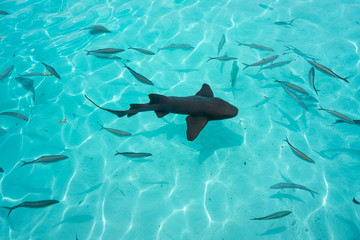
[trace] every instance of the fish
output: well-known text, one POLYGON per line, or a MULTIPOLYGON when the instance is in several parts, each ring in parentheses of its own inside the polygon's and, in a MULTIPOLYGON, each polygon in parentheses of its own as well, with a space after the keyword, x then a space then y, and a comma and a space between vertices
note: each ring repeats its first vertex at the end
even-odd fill
POLYGON ((239 70, 239 68, 237 64, 237 61, 234 61, 232 65, 231 74, 231 79, 232 87, 235 87, 237 75, 239 70))
POLYGON ((275 56, 272 56, 268 58, 262 60, 258 62, 252 63, 254 64, 250 64, 242 63, 246 66, 242 69, 244 70, 249 67, 256 66, 260 66, 272 61, 279 57, 278 55, 273 55, 275 56))
POLYGON ((129 117, 141 112, 148 111, 155 111, 157 117, 161 118, 165 116, 169 113, 182 114, 189 115, 186 117, 187 127, 187 139, 192 142, 206 125, 208 121, 215 120, 221 120, 235 117, 238 113, 238 108, 223 100, 214 96, 209 84, 204 83, 199 91, 193 96, 184 97, 166 96, 158 94, 149 94, 150 102, 145 104, 130 104, 130 109, 123 111, 113 110, 101 107, 85 95, 86 98, 97 107, 114 114, 119 117, 123 117, 126 115, 129 117))
POLYGON ((325 109, 320 106, 321 107, 317 110, 323 110, 329 113, 342 119, 350 123, 354 124, 354 121, 350 118, 346 116, 345 115, 333 110, 325 109))
POLYGON ((42 200, 40 201, 27 201, 12 207, 2 207, 8 209, 9 209, 9 212, 7 216, 8 218, 9 216, 13 210, 21 207, 32 208, 42 208, 53 205, 59 203, 59 201, 57 200, 42 200))
POLYGON ((50 73, 54 75, 56 78, 61 79, 60 75, 58 74, 54 68, 44 63, 42 63, 50 73))
POLYGON ((16 80, 16 81, 20 83, 25 90, 32 92, 33 96, 33 100, 35 103, 35 95, 34 80, 29 78, 22 77, 18 77, 14 79, 16 80))
POLYGON ((257 5, 265 9, 273 10, 273 8, 269 6, 267 6, 263 4, 259 4, 257 5))
POLYGON ((292 145, 289 141, 287 137, 286 138, 284 141, 287 142, 291 149, 294 153, 296 155, 300 158, 306 161, 311 163, 315 163, 316 162, 309 157, 300 151, 292 145))
MULTIPOLYGON (((299 56, 300 56, 306 59, 307 60, 308 58, 314 60, 312 61, 317 60, 319 60, 310 55, 305 53, 298 49, 290 45, 284 45, 287 49, 284 51, 290 51, 290 50, 292 51, 299 56)), ((283 55, 286 54, 285 52, 283 55)))
POLYGON ((270 187, 270 189, 276 189, 291 188, 295 188, 304 190, 310 192, 314 199, 314 193, 317 194, 319 193, 316 192, 311 190, 304 186, 298 184, 290 183, 279 183, 277 184, 276 184, 270 187))
POLYGON ((338 78, 345 81, 345 82, 349 83, 350 82, 346 79, 350 77, 345 78, 341 77, 332 71, 328 68, 316 62, 312 61, 308 61, 309 63, 319 70, 333 77, 338 78))
POLYGON ((291 60, 287 60, 289 61, 282 61, 271 64, 264 67, 260 67, 262 68, 258 71, 260 71, 264 69, 268 69, 282 66, 290 63, 291 62, 293 61, 291 60))
MULTIPOLYGON (((114 55, 104 55, 91 52, 86 55, 92 55, 98 57, 96 58, 109 59, 118 59, 118 60, 122 59, 121 57, 114 55)), ((129 61, 128 59, 127 61, 129 61)))
POLYGON ((253 48, 264 51, 269 51, 274 52, 274 49, 260 45, 256 44, 248 44, 242 43, 238 41, 236 41, 240 47, 242 45, 247 46, 251 48, 253 48))
POLYGON ((296 85, 289 82, 276 80, 273 82, 277 82, 290 88, 304 94, 309 95, 309 93, 304 89, 299 86, 296 85))
POLYGON ((95 35, 93 34, 107 33, 111 33, 111 31, 110 31, 106 28, 104 26, 98 25, 93 25, 95 26, 91 26, 86 28, 81 29, 81 31, 84 30, 91 29, 90 31, 90 35, 91 34, 95 35))
POLYGON ((111 128, 107 128, 102 125, 99 123, 98 123, 101 127, 101 129, 105 129, 105 130, 118 136, 129 136, 133 135, 131 133, 116 129, 111 128))
POLYGON ((358 202, 354 197, 352 201, 354 202, 354 203, 359 205, 360 204, 359 200, 358 202))
POLYGON ((158 51, 163 50, 176 49, 191 50, 195 48, 188 44, 171 44, 162 48, 158 48, 158 51))
POLYGON ((309 78, 311 85, 315 91, 318 96, 318 91, 320 91, 316 89, 314 83, 315 74, 314 73, 314 67, 312 67, 309 72, 309 78))
POLYGON ((22 114, 13 112, 1 112, 0 115, 4 115, 16 117, 26 121, 28 121, 28 118, 22 114))
MULTIPOLYGON (((19 77, 34 76, 47 76, 47 74, 41 73, 27 73, 25 74, 19 76, 19 77)), ((51 74, 50 74, 51 76, 53 75, 51 74)))
POLYGON ((9 15, 9 13, 4 11, 0 11, 0 14, 3 15, 9 15))
POLYGON ((128 49, 130 49, 135 50, 144 54, 151 55, 155 55, 155 53, 151 51, 144 49, 131 47, 130 44, 128 49))
POLYGON ((145 157, 152 156, 152 154, 150 153, 143 153, 127 152, 118 152, 114 155, 116 156, 117 155, 123 155, 123 156, 136 158, 145 157))
POLYGON ((295 19, 296 21, 296 18, 293 19, 288 21, 279 21, 274 23, 275 25, 286 26, 294 26, 292 24, 295 19))
POLYGON ((22 160, 23 164, 22 163, 21 167, 28 164, 37 163, 50 163, 55 162, 69 158, 67 157, 69 156, 61 155, 49 155, 47 156, 43 156, 35 160, 27 162, 23 161, 22 160))
POLYGON ((281 212, 277 212, 267 216, 263 217, 250 219, 251 220, 268 220, 281 218, 286 216, 292 213, 291 211, 279 211, 281 212))
POLYGON ((10 75, 14 67, 14 65, 12 65, 8 67, 0 76, 0 81, 1 81, 9 75, 10 75))
POLYGON ((0 167, 0 172, 3 173, 4 172, 3 168, 0 167))
POLYGON ((110 54, 117 53, 125 51, 124 49, 114 48, 102 48, 104 49, 90 50, 91 51, 85 50, 87 51, 87 55, 91 53, 95 53, 110 54))
POLYGON ((282 83, 281 85, 286 93, 296 101, 300 106, 306 110, 308 110, 308 108, 305 103, 301 100, 299 98, 297 95, 285 86, 282 83))
POLYGON ((206 61, 209 62, 211 60, 216 59, 214 60, 224 61, 228 61, 235 60, 238 58, 234 57, 223 56, 221 57, 208 57, 210 58, 206 61))
MULTIPOLYGON (((336 120, 336 122, 331 125, 333 125, 339 123, 352 123, 344 120, 336 120)), ((356 120, 353 120, 353 121, 355 125, 359 125, 360 127, 360 119, 356 120)))
POLYGON ((224 34, 223 34, 218 45, 218 56, 222 48, 225 43, 226 39, 224 34))
POLYGON ((155 84, 148 79, 142 75, 136 72, 125 64, 124 63, 124 67, 128 69, 133 76, 139 81, 145 84, 152 85, 153 85, 155 84))

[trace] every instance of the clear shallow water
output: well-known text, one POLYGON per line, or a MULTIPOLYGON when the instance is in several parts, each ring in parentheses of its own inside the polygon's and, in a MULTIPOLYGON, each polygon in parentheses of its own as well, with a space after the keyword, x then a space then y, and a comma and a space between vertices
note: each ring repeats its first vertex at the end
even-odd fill
POLYGON ((0 83, 0 110, 23 113, 29 118, 28 122, 13 117, 1 116, 0 147, 2 154, 0 165, 5 171, 1 176, 1 206, 13 206, 25 201, 56 199, 61 203, 42 209, 18 208, 7 218, 7 209, 0 209, 0 232, 3 239, 75 239, 76 234, 81 239, 359 239, 359 206, 350 201, 354 197, 359 198, 360 127, 348 124, 331 125, 337 118, 318 109, 318 104, 360 120, 359 61, 359 20, 360 4, 355 1, 301 1, 294 2, 212 1, 113 1, 105 4, 97 1, 45 1, 41 2, 3 1, 0 9, 11 13, 0 17, 0 73, 11 65, 15 66, 11 76, 0 83), (204 83, 208 83, 216 96, 239 107, 239 116, 228 120, 209 122, 194 142, 187 141, 185 116, 171 114, 159 120, 153 112, 142 113, 130 118, 121 118, 96 108, 82 96, 86 94, 103 106, 115 109, 127 109, 129 103, 146 103, 150 93, 178 96, 194 95, 204 83), (315 85, 320 90, 318 102, 306 101, 310 111, 305 111, 274 82, 274 78, 299 85, 316 97, 308 82, 309 63, 295 54, 282 55, 286 43, 318 58, 318 62, 344 77, 351 76, 349 84, 315 70, 315 85), (129 45, 153 50, 173 43, 187 43, 195 47, 192 51, 161 51, 150 57, 130 50, 117 55, 129 60, 128 65, 154 82, 155 86, 145 85, 134 79, 119 60, 100 59, 87 55, 84 50, 110 47, 125 48, 129 45), (41 62, 51 65, 60 73, 62 80, 51 77, 34 77, 37 101, 15 81, 15 77, 26 72, 46 72, 41 62), (240 69, 235 90, 231 89, 230 73, 232 63, 206 62, 209 56, 215 57, 222 33, 227 37, 221 55, 237 56, 240 69), (293 60, 290 64, 258 73, 259 68, 249 68, 243 71, 241 63, 253 63, 274 54, 280 55, 278 61, 293 60), (49 154, 66 154, 70 159, 48 165, 34 164, 20 168, 21 160, 29 161, 49 154), (287 181, 301 184, 319 193, 314 199, 307 191, 268 189, 271 185, 287 181), (314 165, 297 158, 283 140, 287 135, 292 144, 315 160, 314 165), (152 152, 152 157, 136 160, 114 155, 117 151, 152 152), (292 211, 291 215, 276 220, 254 221, 248 220, 284 210, 292 211), (79 29, 97 24, 106 26, 113 33, 93 35, 79 29), (109 127, 131 132, 134 136, 122 138, 100 129, 98 122, 109 127), (263 52, 236 44, 235 40, 246 43, 256 43, 275 49, 275 53, 263 52), (276 26, 273 22, 294 19, 293 27, 276 26), (269 5, 274 10, 266 10, 257 4, 269 5))

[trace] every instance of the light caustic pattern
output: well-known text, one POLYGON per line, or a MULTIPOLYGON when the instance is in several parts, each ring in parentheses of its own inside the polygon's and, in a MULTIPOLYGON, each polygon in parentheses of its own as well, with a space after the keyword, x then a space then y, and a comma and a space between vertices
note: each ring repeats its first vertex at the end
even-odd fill
POLYGON ((18 208, 7 219, 8 209, 0 208, 0 235, 5 239, 47 239, 50 231, 54 239, 159 239, 291 239, 358 239, 359 208, 350 201, 354 197, 360 199, 358 179, 360 153, 359 126, 345 123, 330 125, 338 119, 327 112, 317 110, 319 106, 340 112, 354 119, 360 119, 359 52, 359 4, 355 1, 335 1, 332 5, 325 1, 276 1, 262 4, 256 1, 194 1, 137 1, 50 1, 26 2, 6 1, 2 3, 0 11, 8 11, 10 15, 0 15, 0 72, 14 64, 11 75, 0 81, 0 112, 18 112, 28 116, 28 121, 0 114, 0 166, 5 170, 0 175, 1 206, 14 206, 23 202, 50 199, 60 200, 59 204, 40 209, 18 208), (229 120, 209 122, 194 142, 187 142, 185 116, 170 114, 160 120, 153 112, 140 113, 130 118, 119 118, 95 107, 83 97, 85 93, 102 106, 113 109, 127 109, 130 103, 147 103, 149 92, 179 97, 194 95, 204 83, 209 83, 215 95, 237 106, 239 110, 238 116, 229 120), (310 85, 308 75, 311 68, 303 54, 312 55, 317 61, 343 77, 349 77, 349 84, 315 69, 315 86, 320 89, 318 97, 310 85), (52 76, 33 76, 36 100, 14 78, 25 73, 48 73, 42 62, 54 67, 61 76, 60 80, 52 76), (281 88, 275 79, 290 82, 300 86, 310 93, 311 97, 301 98, 309 110, 305 110, 281 88), (223 33, 227 39, 218 56, 235 56, 239 68, 235 88, 231 87, 232 62, 206 61, 218 54, 218 44, 223 33), (286 65, 270 69, 250 67, 242 71, 242 63, 251 64, 275 55, 280 55, 273 63, 292 60, 286 65), (85 50, 93 50, 102 48, 122 48, 126 51, 116 54, 123 59, 103 59, 87 54, 85 50), (291 182, 303 185, 320 194, 312 198, 307 192, 299 190, 275 190, 268 187, 280 182, 291 182), (32 161, 42 156, 55 154, 67 155, 69 159, 49 164, 33 164, 20 167, 22 161, 32 161), (285 210, 293 212, 282 219, 264 221, 249 221, 254 218, 285 210), (284 140, 287 136, 295 147, 316 161, 311 164, 297 157, 284 140), (113 33, 93 35, 82 29, 94 25, 103 25, 113 33), (124 63, 153 82, 154 86, 142 84, 124 67, 124 63), (148 158, 130 158, 120 155, 114 156, 117 151, 153 153, 148 158), (192 50, 157 50, 170 44, 191 44, 192 50), (100 124, 106 127, 130 132, 132 136, 120 137, 100 128, 100 124), (274 52, 262 51, 243 45, 239 46, 237 42, 248 44, 258 44, 272 48, 274 52), (156 55, 145 55, 127 48, 131 46, 153 51, 156 55), (292 25, 276 24, 294 19, 292 25), (297 48, 287 52, 285 45, 297 48))

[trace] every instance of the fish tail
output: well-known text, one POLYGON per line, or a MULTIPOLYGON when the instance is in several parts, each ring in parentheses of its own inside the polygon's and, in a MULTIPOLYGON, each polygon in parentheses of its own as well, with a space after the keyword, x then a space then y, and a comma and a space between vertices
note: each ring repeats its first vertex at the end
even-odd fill
POLYGON ((8 209, 9 211, 8 215, 7 216, 8 218, 11 213, 13 209, 16 209, 13 207, 9 207, 3 206, 2 208, 8 209))
POLYGON ((294 23, 292 22, 298 18, 295 18, 289 21, 289 25, 294 26, 292 23, 294 23))
POLYGON ((157 52, 159 52, 161 49, 162 48, 157 48, 157 52))
POLYGON ((206 61, 208 62, 213 59, 215 58, 208 57, 210 58, 206 61))
POLYGON ((243 63, 241 63, 245 65, 245 67, 241 70, 244 70, 249 67, 249 64, 243 63))
POLYGON ((319 106, 318 110, 324 110, 320 105, 319 106))
POLYGON ((236 41, 240 47, 240 45, 242 45, 244 44, 236 40, 236 41))
POLYGON ((128 43, 128 47, 130 48, 127 49, 132 49, 132 48, 128 43))
POLYGON ((90 53, 90 51, 86 50, 84 50, 88 53, 85 55, 89 55, 90 53))
POLYGON ((313 198, 315 198, 314 194, 318 194, 318 195, 320 194, 314 191, 310 191, 311 194, 313 198))
POLYGON ((20 161, 24 163, 19 167, 21 167, 25 165, 32 163, 30 162, 20 161))
POLYGON ((284 141, 290 144, 287 136, 286 137, 283 141, 284 141))
POLYGON ((104 126, 102 125, 98 122, 96 122, 100 125, 101 129, 100 130, 104 129, 104 126))
POLYGON ((84 96, 97 107, 104 110, 112 113, 118 116, 118 117, 122 117, 128 114, 128 111, 123 111, 113 110, 101 107, 98 105, 88 97, 85 94, 84 96))

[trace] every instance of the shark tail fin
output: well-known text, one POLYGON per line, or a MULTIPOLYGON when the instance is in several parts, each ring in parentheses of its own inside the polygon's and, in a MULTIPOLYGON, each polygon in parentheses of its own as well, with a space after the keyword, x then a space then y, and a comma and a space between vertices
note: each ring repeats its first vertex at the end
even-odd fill
POLYGON ((242 70, 244 70, 249 67, 249 64, 243 63, 245 66, 242 70))
POLYGON ((88 97, 85 95, 84 95, 87 99, 97 107, 104 110, 114 114, 118 116, 118 117, 122 117, 128 114, 128 111, 123 111, 113 110, 101 107, 98 105, 88 97))

